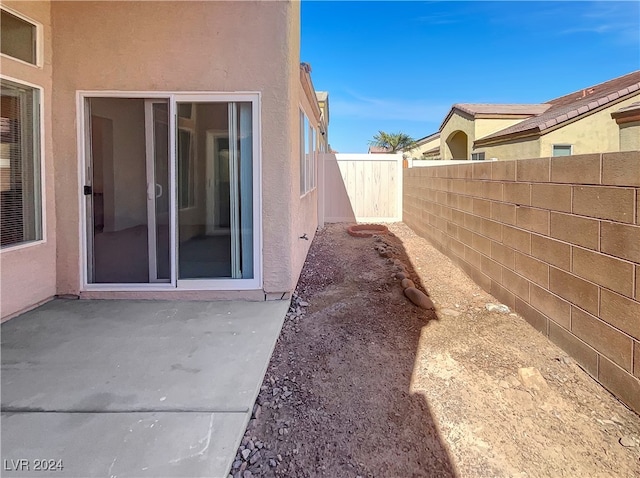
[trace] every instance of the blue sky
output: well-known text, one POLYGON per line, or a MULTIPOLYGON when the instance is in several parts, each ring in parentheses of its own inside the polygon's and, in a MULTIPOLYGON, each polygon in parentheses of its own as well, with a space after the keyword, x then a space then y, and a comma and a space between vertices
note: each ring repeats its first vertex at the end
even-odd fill
POLYGON ((345 153, 366 152, 369 141, 378 130, 407 133, 417 139, 436 132, 453 103, 539 103, 630 72, 640 68, 640 1, 603 2, 553 1, 536 2, 516 1, 442 1, 438 2, 326 1, 302 0, 301 60, 311 64, 315 90, 329 90, 330 116, 330 143, 335 150, 345 153))

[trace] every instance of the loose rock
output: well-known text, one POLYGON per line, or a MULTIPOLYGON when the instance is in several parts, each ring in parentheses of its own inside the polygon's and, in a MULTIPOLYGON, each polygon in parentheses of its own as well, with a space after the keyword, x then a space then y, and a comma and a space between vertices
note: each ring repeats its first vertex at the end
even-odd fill
POLYGON ((401 280, 401 286, 405 289, 409 287, 415 288, 415 284, 414 283, 411 279, 405 278, 401 280))
POLYGON ((537 391, 542 392, 548 390, 548 384, 544 378, 536 368, 532 367, 528 368, 520 368, 518 371, 519 378, 522 384, 528 389, 537 391))
POLYGON ((628 436, 624 436, 619 439, 619 442, 622 446, 627 447, 634 447, 638 446, 638 444, 633 438, 628 436))
POLYGON ((509 307, 503 304, 497 304, 487 303, 485 306, 486 309, 491 312, 497 312, 505 314, 511 313, 509 307))
POLYGON ((412 301, 415 305, 424 309, 435 309, 434 305, 430 298, 425 295, 425 294, 414 287, 409 287, 404 290, 404 295, 412 301))
POLYGON ((441 309, 440 312, 441 314, 453 317, 457 317, 461 315, 461 313, 452 309, 444 308, 446 309, 441 309))

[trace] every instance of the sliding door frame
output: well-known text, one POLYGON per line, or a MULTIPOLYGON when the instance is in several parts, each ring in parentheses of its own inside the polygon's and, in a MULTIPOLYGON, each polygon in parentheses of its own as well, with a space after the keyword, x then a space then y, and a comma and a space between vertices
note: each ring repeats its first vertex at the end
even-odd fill
POLYGON ((211 92, 137 91, 114 91, 78 90, 76 94, 76 109, 78 168, 79 248, 80 254, 78 267, 80 287, 80 291, 136 291, 215 290, 219 291, 254 290, 262 289, 262 209, 261 106, 261 92, 235 92, 231 93, 211 92), (90 98, 132 98, 149 100, 168 101, 169 109, 169 160, 170 212, 169 216, 170 238, 170 259, 171 279, 169 283, 132 283, 98 284, 89 282, 89 253, 91 249, 88 236, 89 216, 88 202, 83 192, 86 181, 91 152, 90 133, 90 118, 86 106, 90 98), (250 102, 252 106, 252 154, 253 176, 252 180, 253 232, 253 278, 249 279, 212 278, 208 279, 177 279, 178 250, 177 163, 177 102, 250 102))
MULTIPOLYGON (((261 96, 260 92, 206 93, 192 93, 180 92, 172 95, 172 105, 175 109, 177 102, 198 103, 231 103, 246 102, 252 104, 252 160, 253 172, 252 185, 253 231, 254 235, 253 246, 253 278, 249 279, 235 278, 177 279, 177 289, 182 290, 253 290, 262 289, 262 191, 261 186, 262 182, 261 159, 261 96)), ((230 145, 233 140, 232 135, 233 126, 229 132, 230 145)))

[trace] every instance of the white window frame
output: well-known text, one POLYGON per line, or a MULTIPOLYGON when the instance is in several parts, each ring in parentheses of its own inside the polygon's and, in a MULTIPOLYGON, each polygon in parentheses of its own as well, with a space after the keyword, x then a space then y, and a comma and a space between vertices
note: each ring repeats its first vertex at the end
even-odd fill
POLYGON ((10 245, 0 248, 0 255, 18 250, 41 245, 47 242, 47 221, 45 180, 46 176, 45 153, 45 146, 44 107, 45 100, 43 87, 23 80, 0 74, 0 78, 9 81, 28 87, 35 89, 39 91, 39 120, 38 124, 39 130, 39 150, 40 172, 40 204, 41 234, 42 238, 37 240, 18 243, 14 245, 10 245))
POLYGON ((309 140, 310 148, 310 184, 311 190, 315 189, 316 185, 316 142, 317 132, 315 128, 310 123, 310 136, 309 140))
POLYGON ((482 161, 486 160, 486 156, 485 152, 481 151, 483 152, 478 152, 472 153, 471 158, 471 160, 476 161, 482 161), (476 156, 475 158, 473 157, 476 156), (478 157, 481 156, 483 157, 478 157))
POLYGON ((43 66, 44 39, 43 24, 15 10, 4 5, 0 5, 0 10, 3 10, 33 25, 36 29, 36 63, 31 63, 14 57, 0 52, 0 58, 4 59, 8 59, 22 64, 41 69, 43 66))
POLYGON ((305 127, 308 120, 302 107, 300 107, 299 112, 299 172, 300 194, 301 199, 307 194, 307 177, 306 158, 305 154, 306 152, 306 136, 305 127))
POLYGON ((300 197, 302 198, 317 188, 317 150, 316 143, 318 135, 318 131, 313 125, 301 105, 300 107, 300 135, 299 139, 300 145, 300 156, 299 160, 300 172, 300 197))
POLYGON ((80 256, 78 267, 81 291, 149 291, 246 291, 263 289, 263 268, 262 201, 262 182, 261 113, 262 95, 259 91, 220 92, 145 91, 78 90, 76 94, 76 109, 78 169, 78 187, 79 227, 78 231, 80 256), (170 283, 96 284, 88 282, 87 251, 87 201, 82 193, 84 185, 89 154, 86 136, 87 117, 85 106, 88 98, 131 98, 167 100, 169 105, 170 191, 170 229, 173 234, 170 255, 171 279, 170 283), (178 246, 177 215, 177 163, 176 136, 178 127, 177 114, 177 102, 252 102, 252 142, 254 158, 253 167, 253 220, 254 236, 253 251, 254 277, 250 279, 177 279, 177 250, 178 246))
POLYGON ((573 144, 563 143, 559 143, 555 144, 552 144, 551 151, 551 157, 562 157, 567 155, 560 155, 556 156, 554 153, 556 147, 562 147, 564 148, 569 147, 569 156, 573 155, 573 144))

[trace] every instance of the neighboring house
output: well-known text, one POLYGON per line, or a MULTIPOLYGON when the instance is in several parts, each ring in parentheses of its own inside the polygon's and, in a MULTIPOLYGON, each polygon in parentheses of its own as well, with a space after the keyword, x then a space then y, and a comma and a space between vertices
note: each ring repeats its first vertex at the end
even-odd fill
POLYGON ((328 114, 323 118, 306 64, 299 64, 300 2, 38 2, 2 1, 2 106, 0 163, 2 248, 0 252, 2 319, 60 294, 91 298, 236 298, 256 300, 283 298, 294 289, 311 241, 318 223, 316 152, 326 148, 328 114))
POLYGON ((640 150, 640 102, 636 102, 611 113, 611 117, 615 120, 619 127, 619 135, 620 151, 640 150))
POLYGON ((406 152, 413 159, 439 159, 440 151, 440 132, 435 133, 416 140, 416 146, 412 149, 406 152))
POLYGON ((550 106, 544 105, 506 104, 455 104, 452 108, 443 122, 440 129, 441 140, 440 151, 441 158, 446 160, 473 159, 486 159, 482 155, 475 151, 474 146, 477 140, 512 125, 518 124, 525 119, 530 118, 547 110, 550 106))
POLYGON ((623 132, 625 121, 615 123, 626 116, 625 109, 640 99, 640 70, 591 87, 539 104, 455 104, 441 125, 440 132, 442 140, 440 149, 441 159, 517 159, 603 152, 614 152, 638 148, 633 141, 633 126, 628 134, 623 132), (620 139, 629 136, 629 141, 620 139))

